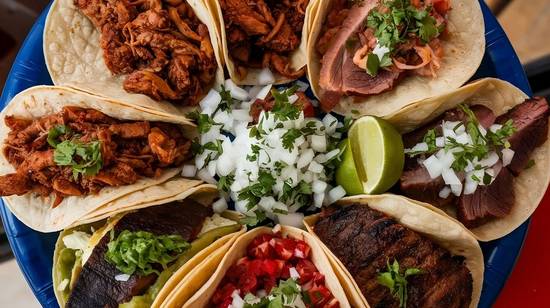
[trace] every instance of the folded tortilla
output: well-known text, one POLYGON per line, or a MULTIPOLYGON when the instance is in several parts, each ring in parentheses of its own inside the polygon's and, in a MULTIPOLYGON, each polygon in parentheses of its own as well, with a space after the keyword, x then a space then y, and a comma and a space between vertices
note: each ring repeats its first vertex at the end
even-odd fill
MULTIPOLYGON (((98 244, 102 237, 110 232, 124 215, 146 207, 156 206, 188 198, 205 205, 211 204, 219 195, 216 186, 204 184, 184 192, 184 187, 180 188, 181 193, 175 198, 168 198, 151 203, 144 206, 124 207, 123 211, 101 220, 95 220, 85 224, 79 223, 75 226, 62 231, 57 240, 54 253, 52 275, 55 295, 60 307, 64 307, 69 297, 71 286, 78 277, 81 267, 86 263, 76 264, 80 258, 74 254, 74 250, 67 249, 63 241, 64 237, 78 231, 92 234, 88 245, 89 253, 98 244), (68 284, 61 288, 65 279, 69 280, 68 284)), ((203 245, 207 242, 207 246, 194 254, 165 281, 153 300, 152 307, 161 307, 172 290, 182 283, 189 284, 195 291, 209 278, 190 274, 199 269, 206 268, 216 268, 221 258, 215 256, 223 256, 239 235, 243 234, 247 229, 243 226, 239 228, 236 222, 240 217, 238 213, 230 211, 222 212, 222 218, 211 219, 208 226, 203 228, 204 232, 200 233, 196 241, 197 245, 203 245), (231 221, 237 226, 233 232, 228 227, 231 221), (218 232, 219 236, 213 237, 211 231, 218 232)), ((135 298, 130 302, 125 304, 131 306, 141 304, 139 299, 135 298)), ((85 258, 85 253, 80 257, 85 258)), ((123 197, 121 203, 125 201, 123 197)))
MULTIPOLYGON (((165 169, 158 178, 143 178, 130 185, 115 187, 105 187, 99 193, 85 196, 68 196, 55 208, 51 207, 55 198, 53 194, 46 198, 30 193, 20 196, 12 196, 4 197, 4 201, 15 216, 29 227, 42 232, 51 232, 61 230, 73 224, 86 216, 95 216, 91 213, 101 208, 108 207, 107 211, 101 212, 108 215, 115 208, 143 203, 157 200, 162 187, 155 187, 181 174, 181 168, 165 169), (141 200, 142 194, 132 197, 130 195, 148 189, 148 199, 141 200), (123 197, 130 198, 130 202, 116 200, 123 197)), ((69 88, 50 86, 37 86, 24 91, 13 98, 0 115, 0 140, 5 140, 10 130, 3 121, 5 117, 11 115, 22 118, 32 119, 59 112, 66 106, 72 106, 95 109, 115 118, 127 120, 165 122, 179 124, 186 135, 192 136, 196 133, 193 124, 183 116, 170 115, 170 117, 148 112, 147 109, 89 94, 69 88)), ((2 153, 0 157, 0 174, 6 174, 11 173, 15 170, 2 153)), ((202 181, 182 179, 178 183, 187 189, 198 186, 202 181)), ((181 192, 180 188, 172 184, 170 192, 175 195, 181 192)))
MULTIPOLYGON (((447 250, 453 255, 459 255, 465 257, 465 263, 471 274, 473 283, 470 307, 475 308, 479 302, 483 281, 484 264, 482 251, 475 237, 459 223, 440 213, 419 205, 415 202, 407 198, 390 194, 381 195, 359 195, 342 199, 336 203, 337 207, 353 204, 360 204, 385 214, 396 220, 400 224, 428 238, 447 250)), ((356 307, 370 307, 354 279, 342 263, 315 234, 314 226, 319 219, 320 213, 304 218, 304 223, 309 232, 314 235, 316 239, 327 254, 352 305, 356 307)))
MULTIPOLYGON (((51 6, 45 24, 43 45, 45 60, 51 78, 55 85, 69 86, 83 90, 93 94, 104 96, 117 101, 127 102, 145 109, 153 113, 164 115, 178 114, 184 115, 189 108, 183 108, 166 101, 157 101, 145 95, 126 92, 123 88, 123 82, 127 75, 113 75, 107 67, 103 57, 103 51, 100 45, 100 33, 91 22, 74 4, 74 0, 55 0, 51 6)), ((224 74, 216 34, 215 23, 213 19, 202 0, 187 0, 202 23, 207 26, 210 36, 218 67, 215 78, 214 87, 224 83, 224 74)))
MULTIPOLYGON (((218 286, 231 266, 235 264, 240 258, 246 255, 247 246, 251 243, 253 239, 262 234, 270 234, 273 232, 271 228, 265 227, 259 227, 238 237, 222 259, 217 268, 210 267, 208 271, 200 270, 196 270, 193 274, 200 277, 209 277, 208 281, 193 295, 186 287, 188 283, 175 288, 170 296, 164 304, 167 307, 206 307, 218 286)), ((313 236, 302 230, 288 226, 281 226, 281 230, 283 237, 290 236, 303 240, 311 247, 311 260, 319 271, 325 276, 325 284, 338 301, 341 308, 351 307, 334 271, 333 270, 328 259, 320 245, 313 236)))
MULTIPOLYGON (((223 59, 223 62, 228 72, 231 79, 238 85, 259 85, 259 76, 262 69, 248 68, 248 74, 244 79, 240 79, 236 70, 236 65, 229 54, 223 13, 218 0, 204 0, 205 3, 215 20, 218 41, 217 44, 220 48, 223 59)), ((300 45, 290 56, 290 66, 294 72, 305 66, 307 62, 306 49, 307 48, 306 43, 307 43, 310 31, 309 19, 312 15, 313 5, 314 1, 310 1, 306 9, 304 24, 302 30, 302 35, 300 45)), ((273 72, 275 79, 274 84, 285 84, 294 80, 273 72)))
MULTIPOLYGON (((451 8, 448 19, 449 38, 442 41, 445 56, 441 59, 441 67, 436 71, 437 77, 407 76, 396 83, 394 87, 386 92, 365 97, 343 96, 338 105, 336 105, 334 111, 343 115, 358 117, 362 115, 369 115, 384 116, 403 108, 411 102, 417 101, 443 93, 451 89, 456 89, 466 82, 475 72, 479 66, 483 57, 485 49, 485 30, 482 12, 478 0, 463 0, 459 1, 451 1, 451 8)), ((307 45, 307 72, 314 94, 320 99, 323 93, 319 85, 321 65, 322 58, 316 50, 316 44, 329 11, 331 1, 319 0, 313 0, 315 9, 312 13, 315 17, 310 19, 310 33, 307 45)))
MULTIPOLYGON (((486 78, 471 83, 455 91, 450 91, 439 96, 416 102, 386 117, 401 133, 409 132, 433 120, 446 111, 455 108, 462 103, 470 105, 484 105, 493 111, 497 117, 505 113, 517 105, 523 102, 529 97, 519 89, 505 81, 492 78, 486 78)), ((516 199, 510 213, 505 217, 491 220, 471 230, 478 240, 487 241, 497 239, 506 235, 513 231, 528 219, 536 209, 544 196, 550 181, 550 135, 548 139, 542 146, 536 148, 531 157, 535 161, 535 165, 521 172, 514 180, 513 188, 516 199)), ((457 214, 450 208, 442 209, 455 220, 457 214)), ((443 211, 429 204, 416 201, 421 205, 439 212, 443 211)))

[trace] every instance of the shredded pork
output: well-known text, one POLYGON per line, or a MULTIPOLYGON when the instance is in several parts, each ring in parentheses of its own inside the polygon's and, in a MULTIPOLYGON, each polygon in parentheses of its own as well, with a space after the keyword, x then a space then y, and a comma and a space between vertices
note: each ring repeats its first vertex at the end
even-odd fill
POLYGON ((65 107, 61 112, 34 120, 22 119, 9 116, 5 118, 5 123, 10 129, 3 151, 10 164, 16 169, 15 173, 0 176, 0 196, 21 195, 31 192, 46 196, 54 192, 57 197, 57 205, 65 196, 77 196, 98 193, 103 187, 126 185, 134 183, 143 177, 157 177, 163 169, 181 165, 189 157, 190 141, 184 137, 179 127, 173 124, 139 121, 121 121, 110 117, 96 110, 73 107, 65 107), (69 139, 81 143, 99 141, 102 164, 99 171, 92 175, 80 174, 75 177, 71 166, 57 165, 55 158, 55 148, 47 141, 50 130, 60 126, 68 127, 70 133, 58 136, 58 142, 69 139))
POLYGON ((123 0, 119 1, 109 0, 74 0, 76 6, 91 20, 101 33, 100 45, 103 50, 105 63, 113 74, 128 74, 124 82, 124 89, 129 92, 144 94, 156 100, 167 100, 184 105, 195 105, 214 80, 217 66, 207 27, 196 16, 189 4, 183 0, 123 0))

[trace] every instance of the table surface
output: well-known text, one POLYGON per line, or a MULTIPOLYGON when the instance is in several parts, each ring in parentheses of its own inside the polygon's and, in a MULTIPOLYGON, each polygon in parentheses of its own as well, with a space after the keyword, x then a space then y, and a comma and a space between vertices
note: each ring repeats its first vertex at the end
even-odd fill
MULTIPOLYGON (((48 272, 51 267, 51 258, 48 263, 43 256, 51 254, 51 244, 55 238, 55 234, 43 235, 38 236, 20 223, 3 206, 0 208, 12 246, 22 269, 34 292, 44 306, 56 307, 55 299, 51 297, 51 279, 48 272), (35 245, 26 245, 33 241, 35 245)), ((501 78, 512 82, 528 93, 529 88, 516 56, 513 51, 506 37, 487 8, 483 6, 487 29, 487 53, 484 63, 476 77, 482 77, 495 74, 501 78)), ((484 296, 481 302, 480 306, 489 308, 494 301, 514 264, 516 255, 522 244, 527 225, 525 223, 512 234, 494 242, 483 244, 485 255, 487 279, 484 283, 484 296)), ((40 30, 35 29, 30 34, 24 49, 18 57, 0 101, 4 103, 16 93, 33 84, 40 83, 46 83, 49 79, 43 68, 43 57, 33 57, 28 54, 37 53, 41 48, 42 39, 40 30)), ((548 208, 544 203, 541 207, 548 208)), ((548 205, 549 198, 545 198, 548 205)), ((544 234, 539 231, 538 235, 544 234)), ((542 281, 544 276, 540 275, 542 281)))

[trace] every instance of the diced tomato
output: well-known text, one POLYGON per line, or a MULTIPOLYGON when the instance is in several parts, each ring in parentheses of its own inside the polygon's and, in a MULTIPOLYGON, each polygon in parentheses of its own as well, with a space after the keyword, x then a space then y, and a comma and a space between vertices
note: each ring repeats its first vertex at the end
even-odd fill
POLYGON ((255 293, 258 287, 258 282, 256 276, 252 273, 245 273, 245 274, 241 276, 238 283, 239 287, 240 290, 242 294, 253 293, 255 293))
POLYGON ((294 255, 294 251, 296 246, 296 241, 292 239, 288 238, 283 239, 277 238, 273 238, 270 242, 270 244, 274 249, 278 257, 284 260, 288 260, 294 255))
POLYGON ((415 7, 416 8, 420 8, 421 3, 420 0, 411 0, 411 5, 415 7))
POLYGON ((307 294, 312 305, 317 307, 322 306, 329 302, 331 300, 332 296, 329 289, 323 285, 315 285, 310 289, 304 292, 308 293, 307 294))
POLYGON ((274 277, 264 277, 262 281, 263 283, 263 289, 269 294, 272 289, 277 286, 279 280, 274 277))
POLYGON ((237 263, 230 267, 226 274, 226 277, 232 281, 238 281, 239 277, 248 271, 249 271, 250 262, 248 258, 247 257, 243 257, 237 261, 237 263))
POLYGON ((262 269, 265 274, 270 277, 278 278, 282 276, 281 275, 285 263, 283 260, 271 259, 264 259, 263 261, 263 265, 262 269))
POLYGON ((290 268, 293 267, 292 264, 288 263, 285 263, 281 272, 281 274, 280 278, 284 280, 290 278, 290 268))
POLYGON ((212 303, 218 306, 219 307, 227 307, 232 301, 232 296, 233 292, 238 289, 231 283, 222 284, 222 287, 217 289, 215 293, 213 294, 212 299, 212 303), (227 303, 228 298, 229 302, 227 303))
POLYGON ((309 281, 313 278, 314 273, 318 271, 317 270, 315 266, 311 261, 304 259, 300 260, 299 260, 296 266, 297 271, 300 276, 299 281, 300 284, 305 283, 309 281))
POLYGON ((298 96, 298 99, 294 104, 300 108, 304 113, 304 117, 315 117, 315 109, 309 98, 308 98, 304 92, 298 92, 294 93, 298 96))
POLYGON ((248 245, 247 252, 249 257, 254 258, 269 258, 274 256, 274 252, 272 248, 269 244, 269 242, 274 236, 270 234, 264 234, 257 237, 248 245))
POLYGON ((296 240, 296 245, 293 255, 294 253, 294 257, 300 259, 309 259, 311 250, 310 246, 304 241, 300 240, 296 240))
POLYGON ((442 15, 446 15, 450 8, 450 5, 449 0, 433 0, 433 6, 436 12, 442 15))
MULTIPOLYGON (((260 99, 256 99, 252 104, 250 108, 249 114, 253 119, 256 124, 262 111, 272 111, 274 104, 274 100, 270 95, 264 100, 260 99)), ((298 100, 293 104, 301 109, 304 113, 305 117, 315 117, 315 109, 313 105, 309 99, 304 92, 298 92, 294 93, 298 96, 298 100)))
POLYGON ((325 276, 319 272, 317 271, 313 273, 311 280, 311 282, 312 280, 314 285, 324 285, 325 283, 325 276))
POLYGON ((263 267, 264 267, 263 259, 255 259, 250 261, 250 264, 248 268, 248 273, 253 274, 251 275, 259 276, 264 275, 265 271, 263 267))

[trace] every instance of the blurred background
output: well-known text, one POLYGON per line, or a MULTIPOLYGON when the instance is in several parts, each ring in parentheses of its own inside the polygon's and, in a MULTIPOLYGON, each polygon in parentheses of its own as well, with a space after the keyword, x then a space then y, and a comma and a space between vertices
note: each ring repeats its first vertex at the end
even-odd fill
MULTIPOLYGON (((485 0, 498 19, 512 43, 524 67, 535 95, 550 97, 550 0, 485 0)), ((540 284, 529 278, 536 276, 544 278, 550 274, 550 270, 546 269, 541 273, 539 266, 547 263, 550 258, 550 246, 548 245, 546 220, 550 217, 550 208, 539 207, 532 221, 529 234, 522 254, 514 271, 495 307, 514 307, 519 305, 525 297, 540 297, 540 305, 549 305, 546 296, 550 290, 550 283, 540 284)), ((46 0, 0 0, 0 84, 2 88, 14 59, 27 33, 40 13, 50 1, 46 0)), ((12 255, 2 226, 0 224, 0 279, 2 287, 0 291, 0 307, 40 307, 26 283, 12 255)), ((548 193, 545 204, 550 204, 548 193)))

